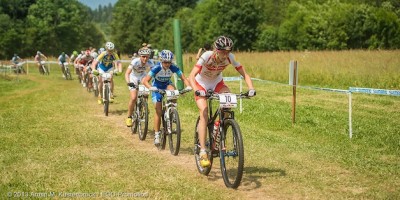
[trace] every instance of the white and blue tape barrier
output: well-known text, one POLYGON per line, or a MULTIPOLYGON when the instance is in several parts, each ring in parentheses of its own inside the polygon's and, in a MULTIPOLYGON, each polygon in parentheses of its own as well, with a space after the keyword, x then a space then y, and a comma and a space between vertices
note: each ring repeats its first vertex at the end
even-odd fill
POLYGON ((364 88, 350 87, 349 90, 351 92, 361 93, 372 94, 386 95, 395 96, 400 96, 400 90, 392 90, 380 89, 368 88, 364 88))

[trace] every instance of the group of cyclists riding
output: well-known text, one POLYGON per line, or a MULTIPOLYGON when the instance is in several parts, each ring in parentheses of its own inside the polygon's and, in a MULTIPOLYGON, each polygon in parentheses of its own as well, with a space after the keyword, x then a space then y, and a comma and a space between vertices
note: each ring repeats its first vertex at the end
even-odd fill
POLYGON ((206 150, 205 142, 207 129, 206 125, 208 120, 207 103, 206 96, 208 89, 218 93, 230 92, 229 88, 224 83, 221 72, 230 64, 234 66, 237 71, 242 75, 249 89, 249 96, 255 96, 255 91, 250 76, 246 73, 244 68, 240 63, 235 60, 234 56, 231 52, 233 46, 233 42, 230 38, 223 36, 219 36, 213 45, 213 50, 205 51, 199 58, 192 70, 188 78, 186 78, 180 69, 173 63, 174 55, 170 50, 163 50, 159 53, 158 57, 160 61, 156 64, 149 58, 151 51, 146 46, 138 50, 139 57, 132 60, 125 74, 125 80, 129 87, 130 93, 130 100, 128 104, 128 116, 126 119, 126 124, 128 127, 132 126, 132 121, 131 116, 134 111, 138 93, 137 87, 130 86, 132 83, 137 86, 140 82, 152 92, 152 101, 155 105, 154 124, 154 129, 155 133, 154 144, 158 145, 160 134, 162 95, 155 91, 162 90, 176 90, 172 83, 171 78, 174 73, 181 78, 186 86, 185 90, 192 90, 196 91, 195 99, 199 112, 200 119, 199 124, 199 136, 201 149, 200 154, 201 159, 200 162, 203 167, 211 166, 206 150))
MULTIPOLYGON (((198 129, 200 148, 200 166, 207 167, 211 165, 206 150, 206 140, 208 116, 207 91, 211 90, 217 93, 225 93, 230 91, 223 81, 222 72, 228 65, 232 65, 244 79, 249 89, 248 96, 255 96, 255 91, 250 76, 246 73, 245 69, 240 63, 235 60, 234 54, 231 53, 234 43, 229 37, 223 36, 219 36, 213 43, 213 47, 202 52, 198 57, 197 61, 187 79, 180 69, 173 63, 174 55, 170 50, 162 50, 157 56, 160 62, 156 62, 150 58, 152 51, 147 45, 144 45, 137 51, 138 57, 134 57, 130 63, 125 73, 125 80, 130 92, 130 99, 128 103, 128 116, 125 122, 128 127, 132 127, 132 115, 135 111, 135 106, 138 95, 138 85, 142 84, 152 92, 152 101, 155 105, 154 124, 154 129, 155 133, 154 144, 159 144, 161 116, 162 95, 155 91, 162 90, 175 90, 171 78, 174 73, 181 78, 186 86, 185 90, 191 90, 195 91, 194 99, 199 110, 199 120, 198 129)), ((97 54, 94 50, 87 50, 78 55, 78 52, 74 51, 70 58, 64 51, 58 58, 60 66, 65 62, 74 63, 75 68, 78 75, 82 72, 91 76, 114 71, 116 75, 122 74, 122 65, 119 57, 112 42, 106 42, 105 48, 101 48, 97 54)), ((38 51, 35 58, 40 69, 40 61, 48 58, 38 51)), ((99 76, 99 90, 102 91, 101 76, 99 76)), ((101 92, 99 92, 98 101, 100 105, 102 102, 101 92)), ((111 94, 113 94, 113 81, 111 81, 111 94)), ((91 85, 84 85, 84 86, 91 87, 91 85)), ((113 95, 111 95, 111 100, 113 99, 113 95)))

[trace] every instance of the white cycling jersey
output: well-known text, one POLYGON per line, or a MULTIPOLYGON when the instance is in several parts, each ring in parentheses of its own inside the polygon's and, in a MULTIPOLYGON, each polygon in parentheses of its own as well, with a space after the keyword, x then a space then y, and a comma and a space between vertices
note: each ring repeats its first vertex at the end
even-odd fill
MULTIPOLYGON (((148 70, 154 67, 154 65, 153 61, 149 60, 143 65, 140 59, 141 58, 134 58, 129 65, 128 68, 132 70, 130 74, 130 82, 135 83, 136 85, 141 82, 142 78, 146 75, 148 70)), ((130 89, 134 89, 132 88, 130 87, 130 89)))
POLYGON ((224 60, 221 62, 217 63, 216 59, 216 53, 215 55, 213 51, 205 51, 207 52, 203 53, 197 62, 195 66, 200 68, 200 72, 196 75, 195 79, 199 85, 200 84, 204 89, 214 89, 217 84, 223 80, 222 73, 222 72, 230 63, 234 66, 236 70, 240 70, 243 66, 238 62, 236 61, 233 54, 229 53, 228 57, 224 60))

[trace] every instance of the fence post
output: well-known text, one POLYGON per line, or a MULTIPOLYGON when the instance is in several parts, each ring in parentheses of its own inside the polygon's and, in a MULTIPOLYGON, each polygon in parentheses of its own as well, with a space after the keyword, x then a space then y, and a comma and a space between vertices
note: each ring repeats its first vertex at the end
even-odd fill
POLYGON ((351 140, 352 138, 352 92, 350 91, 348 92, 349 100, 349 136, 351 140))
POLYGON ((290 61, 289 70, 289 85, 292 85, 293 88, 292 89, 293 94, 292 99, 292 125, 296 124, 295 123, 296 105, 296 89, 298 81, 297 70, 297 61, 290 61))

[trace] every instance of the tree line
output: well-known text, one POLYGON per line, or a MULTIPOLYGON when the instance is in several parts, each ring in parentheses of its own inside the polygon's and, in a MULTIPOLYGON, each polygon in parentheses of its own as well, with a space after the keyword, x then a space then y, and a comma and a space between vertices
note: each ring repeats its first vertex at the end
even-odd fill
POLYGON ((36 55, 36 51, 40 51, 46 55, 58 56, 62 52, 70 53, 74 50, 81 50, 81 48, 93 46, 96 47, 102 45, 104 41, 102 33, 91 19, 89 7, 85 6, 76 0, 0 0, 0 59, 10 59, 15 52, 21 57, 27 57, 36 55))
POLYGON ((137 50, 143 42, 151 43, 153 47, 160 48, 173 49, 173 19, 180 19, 182 48, 186 51, 194 52, 206 43, 211 43, 218 35, 228 35, 235 41, 235 51, 329 50, 366 49, 400 49, 400 1, 396 0, 120 0, 113 6, 100 6, 94 11, 75 0, 1 0, 0 5, 0 58, 10 58, 14 52, 24 56, 33 55, 38 50, 51 55, 57 55, 62 51, 68 52, 91 46, 98 48, 104 44, 107 39, 113 41, 122 53, 131 53, 137 50))

